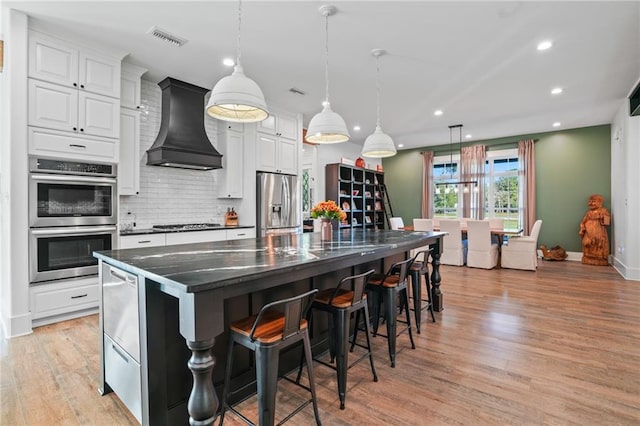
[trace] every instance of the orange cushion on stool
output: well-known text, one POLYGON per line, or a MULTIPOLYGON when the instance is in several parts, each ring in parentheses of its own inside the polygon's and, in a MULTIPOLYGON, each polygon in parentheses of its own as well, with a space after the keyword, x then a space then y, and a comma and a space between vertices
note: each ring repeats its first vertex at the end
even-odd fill
MULTIPOLYGON (((282 339, 282 334, 284 327, 285 317, 282 313, 275 311, 268 311, 263 314, 259 325, 256 328, 254 335, 254 339, 265 343, 272 343, 282 339)), ((253 315, 235 322, 230 325, 230 329, 235 332, 242 334, 250 337, 251 329, 256 319, 257 315, 253 315)), ((300 326, 301 330, 307 328, 307 321, 302 318, 300 326)))

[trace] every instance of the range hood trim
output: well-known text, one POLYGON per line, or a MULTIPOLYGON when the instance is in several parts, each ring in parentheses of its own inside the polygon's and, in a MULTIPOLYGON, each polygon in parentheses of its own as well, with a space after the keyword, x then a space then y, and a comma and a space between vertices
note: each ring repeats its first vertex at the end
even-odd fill
POLYGON ((147 165, 160 166, 200 170, 222 169, 222 156, 214 147, 207 136, 204 126, 205 113, 204 108, 204 97, 209 90, 173 78, 167 77, 158 84, 162 90, 162 102, 161 123, 157 138, 147 152, 147 165))

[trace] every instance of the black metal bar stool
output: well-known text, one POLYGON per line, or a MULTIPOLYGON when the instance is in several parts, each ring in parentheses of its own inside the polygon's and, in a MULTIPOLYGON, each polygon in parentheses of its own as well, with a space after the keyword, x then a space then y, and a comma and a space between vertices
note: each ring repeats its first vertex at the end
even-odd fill
MULTIPOLYGON (((394 263, 389 269, 386 274, 374 274, 369 278, 366 286, 366 290, 374 295, 373 305, 374 309, 373 318, 373 336, 378 335, 378 329, 380 313, 380 307, 384 302, 384 308, 387 332, 386 336, 381 334, 381 336, 386 337, 388 341, 388 349, 391 362, 391 367, 395 367, 396 343, 397 336, 408 330, 412 349, 416 349, 412 334, 407 291, 407 274, 413 260, 412 258, 403 261, 394 263), (400 297, 400 307, 406 311, 406 321, 399 321, 407 325, 402 330, 397 331, 397 320, 396 316, 398 303, 396 297, 400 297)), ((357 335, 358 327, 354 333, 354 343, 357 335)))
POLYGON ((432 318, 432 322, 436 322, 434 314, 433 307, 431 300, 431 288, 429 278, 428 261, 431 249, 418 251, 414 256, 409 271, 409 275, 411 278, 412 290, 413 308, 415 317, 417 333, 420 334, 421 318, 421 314, 422 310, 428 309, 432 318), (426 288, 426 298, 422 298, 421 276, 425 276, 426 288), (422 302, 426 302, 423 306, 422 302))
POLYGON ((312 402, 317 425, 321 424, 318 411, 314 380, 311 349, 306 316, 318 290, 311 291, 294 297, 273 302, 266 305, 257 314, 235 322, 230 325, 230 337, 220 418, 220 426, 223 422, 225 413, 228 408, 239 416, 246 422, 252 425, 251 421, 226 402, 233 392, 229 393, 233 359, 233 347, 237 343, 255 352, 259 421, 259 426, 270 426, 274 424, 278 371, 279 353, 281 349, 288 347, 302 340, 309 378, 309 387, 295 383, 311 392, 311 399, 306 401, 299 407, 287 416, 280 424, 284 423, 312 402))
MULTIPOLYGON (((312 305, 312 311, 315 309, 326 312, 330 315, 330 328, 329 333, 331 364, 320 359, 314 358, 319 363, 336 370, 337 376, 338 391, 341 409, 345 408, 347 374, 347 370, 367 357, 369 359, 374 382, 379 381, 375 370, 369 335, 369 315, 365 287, 368 278, 374 273, 373 269, 365 273, 344 278, 339 283, 337 287, 324 290, 318 293, 312 305), (349 340, 351 315, 355 312, 356 328, 358 327, 361 311, 364 312, 366 339, 366 345, 357 344, 354 337, 353 344, 368 350, 351 364, 348 364, 348 353, 347 348, 349 340), (331 363, 335 361, 335 366, 331 363)), ((301 364, 298 377, 303 369, 301 364)))

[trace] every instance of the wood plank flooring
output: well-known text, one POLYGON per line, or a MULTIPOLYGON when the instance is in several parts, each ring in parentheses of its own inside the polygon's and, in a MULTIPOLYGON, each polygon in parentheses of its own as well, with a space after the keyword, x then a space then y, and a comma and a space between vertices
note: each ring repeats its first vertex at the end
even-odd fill
MULTIPOLYGON (((640 425, 640 283, 624 280, 610 267, 588 266, 575 262, 541 262, 538 271, 486 270, 442 266, 445 311, 436 314, 437 323, 433 323, 423 314, 422 335, 416 335, 416 350, 410 349, 406 333, 400 337, 396 369, 390 369, 385 340, 379 337, 373 339, 379 382, 373 383, 367 362, 360 363, 349 371, 346 410, 340 410, 337 396, 335 372, 315 363, 321 419, 325 425, 495 425, 499 424, 538 425, 640 425)), ((0 344, 0 425, 128 425, 137 423, 114 394, 98 396, 98 317, 95 315, 35 329, 32 335, 11 339, 0 344)), ((281 419, 307 394, 285 381, 280 381, 276 421, 281 419)), ((313 411, 309 405, 288 424, 313 424, 313 411)), ((247 417, 257 419, 255 396, 240 405, 247 417)), ((242 424, 229 413, 226 424, 242 424)))

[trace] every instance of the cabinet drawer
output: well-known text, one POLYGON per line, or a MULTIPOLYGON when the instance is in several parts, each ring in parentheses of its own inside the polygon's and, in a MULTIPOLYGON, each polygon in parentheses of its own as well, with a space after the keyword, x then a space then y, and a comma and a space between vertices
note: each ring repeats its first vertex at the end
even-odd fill
POLYGON ((244 229, 237 229, 233 230, 229 229, 227 231, 227 240, 231 240, 251 238, 256 238, 256 232, 254 228, 246 228, 244 229))
POLYGON ((163 246, 166 244, 165 234, 146 234, 142 235, 136 235, 120 236, 119 245, 119 249, 138 248, 146 247, 163 246))
POLYGON ((97 277, 87 280, 82 280, 81 284, 70 282, 47 284, 34 286, 30 288, 30 306, 33 320, 35 319, 64 314, 70 312, 81 310, 94 308, 98 306, 99 289, 97 277))
POLYGON ((224 229, 220 230, 203 231, 172 233, 166 234, 166 245, 171 245, 206 242, 221 241, 225 241, 227 236, 224 229))
POLYGON ((106 334, 104 334, 104 358, 105 380, 119 398, 127 407, 140 423, 142 418, 141 369, 140 365, 132 358, 106 334))
POLYGON ((84 160, 96 162, 101 161, 113 163, 117 162, 119 158, 117 140, 104 140, 88 137, 74 137, 64 132, 60 132, 32 127, 29 127, 29 155, 41 155, 58 158, 84 160))

